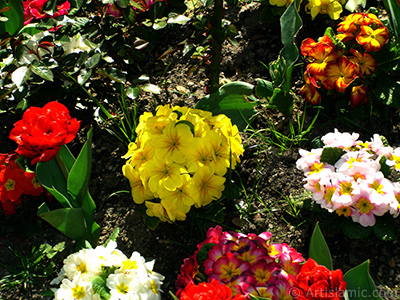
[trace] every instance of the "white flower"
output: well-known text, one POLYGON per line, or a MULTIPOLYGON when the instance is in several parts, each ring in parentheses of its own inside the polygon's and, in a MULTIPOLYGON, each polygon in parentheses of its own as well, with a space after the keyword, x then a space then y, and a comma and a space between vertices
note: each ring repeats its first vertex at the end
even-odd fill
POLYGON ((352 133, 352 134, 346 132, 344 133, 340 133, 336 128, 333 133, 329 133, 327 134, 321 138, 322 142, 328 147, 336 147, 345 149, 349 149, 351 147, 356 145, 356 142, 360 134, 356 133, 352 133))
POLYGON ((94 277, 101 274, 101 260, 96 261, 90 258, 93 256, 94 249, 83 249, 78 252, 70 255, 64 260, 64 267, 65 275, 70 279, 74 278, 77 274, 81 277, 89 281, 94 277))
POLYGON ((79 33, 72 37, 71 37, 69 42, 62 45, 63 50, 65 55, 72 53, 87 52, 88 52, 93 49, 92 48, 88 43, 83 40, 82 36, 79 33))
POLYGON ((78 274, 72 281, 68 279, 64 279, 59 289, 55 292, 54 299, 57 300, 93 300, 92 295, 93 293, 91 283, 82 279, 78 274))
POLYGON ((122 266, 123 260, 124 262, 127 258, 120 250, 116 249, 117 245, 118 244, 114 241, 109 241, 109 242, 105 248, 102 244, 101 246, 97 246, 92 252, 93 252, 89 259, 90 259, 89 263, 106 267, 110 267, 113 266, 118 267, 122 266))

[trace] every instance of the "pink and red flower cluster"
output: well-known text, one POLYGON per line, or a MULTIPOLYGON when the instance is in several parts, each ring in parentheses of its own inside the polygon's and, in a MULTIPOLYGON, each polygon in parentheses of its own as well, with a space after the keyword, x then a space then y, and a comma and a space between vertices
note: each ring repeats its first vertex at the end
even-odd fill
POLYGON ((259 235, 251 234, 246 235, 234 232, 223 232, 221 226, 208 229, 206 240, 198 245, 198 250, 190 257, 184 260, 181 271, 175 284, 178 291, 176 296, 180 297, 186 286, 194 284, 199 281, 211 282, 215 280, 229 287, 232 291, 232 295, 252 295, 275 300, 290 296, 290 289, 295 285, 296 277, 300 270, 300 263, 304 261, 302 255, 285 243, 279 244, 270 243, 271 233, 265 232, 259 235), (201 256, 205 256, 205 260, 200 262, 201 256))
POLYGON ((384 145, 379 135, 375 134, 370 142, 365 142, 358 140, 359 134, 341 133, 335 129, 335 132, 326 134, 322 139, 324 147, 307 151, 300 148, 299 152, 302 157, 297 161, 296 166, 305 173, 305 189, 313 193, 313 199, 325 209, 332 212, 352 218, 354 222, 358 222, 364 226, 373 226, 375 222, 375 216, 381 216, 387 212, 395 216, 400 214, 400 183, 388 180, 381 171, 381 159, 385 160, 387 165, 396 170, 400 170, 400 151, 384 145), (321 155, 325 147, 342 148, 345 152, 333 165, 321 161, 321 155))
POLYGON ((368 102, 369 88, 364 85, 364 78, 374 73, 377 65, 376 59, 369 53, 372 51, 379 51, 387 42, 389 33, 387 27, 385 27, 375 14, 367 13, 354 13, 346 17, 343 22, 339 23, 337 31, 340 32, 334 38, 338 40, 333 41, 328 35, 323 36, 317 43, 311 37, 303 41, 301 47, 301 53, 305 56, 308 64, 304 74, 305 84, 299 92, 304 95, 306 102, 315 105, 320 104, 322 96, 320 92, 322 88, 326 90, 333 90, 340 93, 345 93, 348 87, 351 87, 350 96, 350 106, 357 107, 362 105, 368 102))
POLYGON ((36 173, 24 171, 16 161, 18 155, 12 154, 0 154, 0 207, 5 213, 5 215, 11 214, 15 214, 17 205, 21 204, 21 197, 23 194, 28 195, 39 196, 43 192, 43 188, 36 179, 35 174, 36 173))
POLYGON ((48 14, 48 13, 43 11, 43 9, 48 0, 24 0, 23 4, 24 8, 24 25, 26 25, 30 23, 33 19, 37 19, 37 20, 50 17, 55 18, 59 16, 66 15, 67 15, 70 8, 70 3, 67 1, 62 4, 57 6, 57 10, 55 11, 53 15, 48 14))

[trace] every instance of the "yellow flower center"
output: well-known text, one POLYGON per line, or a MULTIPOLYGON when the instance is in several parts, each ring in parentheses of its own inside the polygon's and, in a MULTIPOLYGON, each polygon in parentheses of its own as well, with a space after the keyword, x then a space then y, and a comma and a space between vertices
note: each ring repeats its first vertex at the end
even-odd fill
POLYGON ((77 271, 82 272, 80 273, 85 273, 87 272, 87 268, 85 263, 83 262, 80 263, 80 264, 76 266, 77 271))
POLYGON ((359 210, 360 213, 363 214, 368 214, 374 207, 368 199, 364 198, 360 198, 359 202, 355 205, 359 210))
POLYGON ((15 188, 15 181, 9 178, 5 184, 4 185, 7 191, 14 190, 15 188))
POLYGON ((80 299, 84 298, 86 294, 85 290, 83 286, 76 285, 73 289, 72 287, 72 296, 76 299, 80 299))
POLYGON ((351 195, 351 193, 353 190, 351 182, 342 182, 340 183, 341 191, 340 189, 341 194, 346 195, 351 195))
POLYGON ((122 283, 116 286, 116 290, 117 288, 118 293, 124 294, 128 293, 129 289, 129 288, 123 281, 122 283))
POLYGON ((129 259, 125 261, 123 261, 123 265, 122 269, 125 270, 132 269, 136 269, 138 268, 137 263, 136 261, 133 261, 129 259))

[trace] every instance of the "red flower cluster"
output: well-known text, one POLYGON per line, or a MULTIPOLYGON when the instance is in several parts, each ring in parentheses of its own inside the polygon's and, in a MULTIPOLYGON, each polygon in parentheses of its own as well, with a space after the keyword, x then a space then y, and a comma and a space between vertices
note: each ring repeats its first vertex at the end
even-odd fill
POLYGON ((58 152, 61 146, 70 142, 74 139, 79 129, 80 123, 76 118, 72 119, 67 108, 62 104, 54 101, 46 104, 43 108, 35 107, 31 107, 24 112, 23 119, 15 123, 13 129, 10 133, 10 139, 16 141, 18 145, 16 152, 21 155, 29 158, 33 158, 32 165, 39 161, 43 162, 48 161, 54 158, 58 152))
POLYGON ((57 7, 57 11, 55 11, 53 15, 49 15, 48 13, 44 12, 43 13, 43 8, 45 4, 46 4, 48 0, 24 0, 23 4, 24 8, 24 25, 26 25, 30 23, 33 19, 41 19, 49 17, 51 17, 55 18, 62 15, 67 15, 70 8, 70 3, 67 1, 57 7))
POLYGON ((180 300, 239 300, 243 300, 247 298, 246 296, 238 294, 232 298, 232 291, 227 285, 221 284, 216 280, 213 280, 209 283, 200 283, 197 285, 192 282, 186 286, 184 290, 180 293, 180 300))
POLYGON ((308 62, 307 68, 304 74, 305 84, 299 92, 305 96, 306 102, 317 106, 321 101, 321 97, 320 89, 333 90, 340 93, 345 93, 346 89, 351 85, 350 104, 353 108, 367 103, 369 90, 363 83, 363 79, 375 72, 377 62, 369 52, 374 51, 379 51, 388 39, 388 30, 374 14, 368 13, 355 13, 346 17, 344 21, 339 24, 337 29, 339 33, 334 37, 335 41, 325 34, 317 43, 312 38, 308 38, 302 42, 301 51, 308 62))
POLYGON ((21 197, 23 194, 28 195, 39 196, 43 191, 43 189, 36 179, 35 173, 24 171, 16 161, 17 155, 4 154, 0 154, 0 206, 5 213, 5 215, 11 214, 15 214, 17 205, 21 204, 21 197))
POLYGON ((299 273, 296 278, 296 287, 292 289, 292 295, 297 300, 315 300, 319 299, 328 300, 343 300, 346 287, 346 282, 343 281, 343 274, 340 269, 333 271, 328 270, 325 266, 320 265, 310 258, 303 264, 299 273))

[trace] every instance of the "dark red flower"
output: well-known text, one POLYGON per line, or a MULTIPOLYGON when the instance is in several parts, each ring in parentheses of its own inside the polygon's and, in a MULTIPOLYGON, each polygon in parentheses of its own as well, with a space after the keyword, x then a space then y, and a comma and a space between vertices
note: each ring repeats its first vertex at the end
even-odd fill
POLYGON ((226 285, 220 283, 216 280, 212 279, 210 283, 200 283, 196 286, 193 282, 188 284, 181 294, 180 297, 181 300, 231 300, 229 299, 238 300, 242 300, 246 299, 246 296, 239 294, 232 298, 232 292, 230 288, 226 285))
POLYGON ((319 299, 330 300, 339 300, 344 299, 344 294, 346 287, 346 282, 343 281, 343 274, 340 269, 333 271, 331 271, 324 266, 318 264, 310 258, 303 264, 299 273, 296 278, 296 286, 292 289, 296 289, 296 291, 292 290, 293 296, 298 300, 315 300, 319 299))
POLYGON ((196 251, 193 255, 185 259, 183 264, 181 267, 180 272, 175 283, 175 286, 178 291, 177 294, 178 298, 183 289, 190 283, 194 283, 194 279, 195 277, 199 272, 199 266, 196 259, 196 255, 198 251, 196 251))
POLYGON ((63 104, 54 101, 47 104, 42 108, 36 107, 32 107, 26 110, 23 116, 23 119, 15 123, 13 129, 10 133, 10 139, 16 141, 18 145, 16 152, 21 155, 26 157, 33 158, 32 165, 39 161, 43 162, 48 161, 54 158, 58 152, 61 146, 70 142, 74 139, 79 129, 80 123, 76 118, 72 119, 67 109, 63 104))
POLYGON ((5 215, 11 214, 15 214, 17 205, 21 204, 21 197, 23 194, 28 195, 39 196, 43 191, 43 187, 36 181, 35 173, 24 171, 16 161, 17 155, 11 154, 0 154, 0 207, 5 213, 5 215))
POLYGON ((26 0, 23 2, 24 10, 24 25, 26 25, 30 23, 33 19, 40 19, 48 17, 52 17, 55 18, 59 16, 68 14, 68 10, 70 9, 70 3, 67 1, 57 7, 57 9, 52 16, 45 12, 43 10, 44 5, 46 4, 48 0, 26 0))

